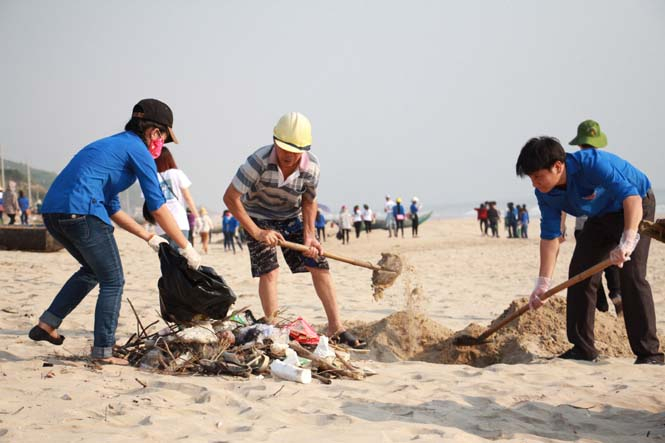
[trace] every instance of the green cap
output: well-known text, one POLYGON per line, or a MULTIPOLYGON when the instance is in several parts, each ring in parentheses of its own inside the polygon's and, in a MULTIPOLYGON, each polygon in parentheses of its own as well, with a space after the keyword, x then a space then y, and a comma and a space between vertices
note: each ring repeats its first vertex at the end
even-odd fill
POLYGON ((568 143, 571 145, 589 145, 597 148, 601 148, 607 146, 607 135, 601 132, 599 124, 595 121, 591 120, 586 120, 579 124, 577 131, 577 136, 568 143))

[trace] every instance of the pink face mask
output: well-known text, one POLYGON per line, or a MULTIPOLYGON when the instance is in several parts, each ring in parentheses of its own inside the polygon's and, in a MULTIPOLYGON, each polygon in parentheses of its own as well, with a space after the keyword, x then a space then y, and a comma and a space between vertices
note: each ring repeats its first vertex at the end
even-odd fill
POLYGON ((164 143, 164 140, 160 137, 157 138, 150 141, 149 151, 153 159, 157 159, 161 154, 164 143))

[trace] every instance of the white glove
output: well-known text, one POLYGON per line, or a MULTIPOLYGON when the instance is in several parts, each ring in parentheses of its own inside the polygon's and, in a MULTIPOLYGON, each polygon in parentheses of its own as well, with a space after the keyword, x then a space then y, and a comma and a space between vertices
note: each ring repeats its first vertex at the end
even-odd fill
POLYGON ((169 244, 167 243, 169 242, 162 237, 157 235, 153 235, 148 241, 148 244, 154 251, 158 253, 160 248, 160 244, 165 243, 169 244))
POLYGON ((627 230, 622 233, 619 245, 610 252, 610 258, 613 264, 622 269, 624 263, 630 260, 630 256, 639 242, 640 236, 635 230, 627 230))
POLYGON ((551 285, 551 278, 540 276, 536 278, 535 287, 530 296, 529 304, 530 309, 534 310, 539 308, 543 305, 543 301, 539 298, 550 289, 551 285))
POLYGON ((182 249, 183 248, 179 249, 180 254, 186 259, 189 267, 196 270, 200 268, 201 262, 201 257, 191 244, 188 241, 186 248, 182 249))

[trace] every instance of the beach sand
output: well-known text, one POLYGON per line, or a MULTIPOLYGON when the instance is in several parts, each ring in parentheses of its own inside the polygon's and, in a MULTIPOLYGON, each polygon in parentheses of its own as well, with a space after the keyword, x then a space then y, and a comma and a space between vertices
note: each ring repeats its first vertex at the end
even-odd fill
MULTIPOLYGON (((372 298, 371 271, 337 262, 330 262, 343 318, 355 330, 371 334, 372 352, 362 364, 379 373, 362 381, 336 380, 329 386, 315 381, 309 385, 253 376, 248 381, 226 377, 168 376, 128 367, 90 367, 83 358, 91 346, 96 290, 65 320, 60 330, 67 338, 62 347, 29 341, 27 333, 77 265, 64 250, 56 253, 0 252, 0 442, 87 441, 343 442, 482 442, 642 442, 665 441, 665 367, 637 365, 611 334, 623 332, 623 325, 610 314, 603 314, 601 337, 607 353, 625 356, 604 358, 596 363, 549 359, 565 337, 565 322, 561 322, 560 299, 525 323, 515 349, 505 350, 503 357, 517 356, 527 363, 482 366, 437 363, 446 352, 441 341, 473 322, 485 327, 513 302, 529 294, 538 265, 538 225, 533 222, 529 240, 496 239, 482 238, 475 220, 429 220, 421 228, 421 238, 387 239, 387 231, 376 231, 344 246, 332 237, 323 245, 333 252, 377 263, 383 251, 401 254, 410 268, 378 303, 372 298), (398 359, 423 358, 428 362, 398 359)), ((117 229, 126 282, 117 338, 121 344, 136 330, 136 321, 126 299, 131 299, 145 325, 158 319, 158 258, 145 243, 117 229)), ((204 261, 225 277, 239 297, 235 307, 249 306, 258 317, 261 313, 256 280, 251 279, 247 251, 225 254, 221 243, 215 243, 204 261)), ((289 318, 300 315, 320 328, 326 324, 323 312, 307 274, 291 275, 283 265, 280 280, 280 304, 289 318)), ((665 244, 652 242, 649 270, 660 334, 665 332, 665 244)), ((567 267, 575 244, 573 240, 563 243, 553 281, 559 283, 567 279, 567 267)))

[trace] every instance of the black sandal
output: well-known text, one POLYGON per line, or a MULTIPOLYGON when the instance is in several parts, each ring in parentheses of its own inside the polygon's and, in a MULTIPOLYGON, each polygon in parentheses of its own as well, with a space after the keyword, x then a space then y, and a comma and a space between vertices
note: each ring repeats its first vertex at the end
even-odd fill
POLYGON ((357 339, 352 333, 347 330, 336 334, 331 338, 331 342, 340 345, 349 347, 353 349, 367 349, 367 344, 365 341, 357 339))
POLYGON ((65 336, 59 334, 57 338, 52 337, 47 331, 38 326, 34 326, 29 333, 29 338, 35 341, 47 341, 55 345, 60 345, 64 342, 65 336))

